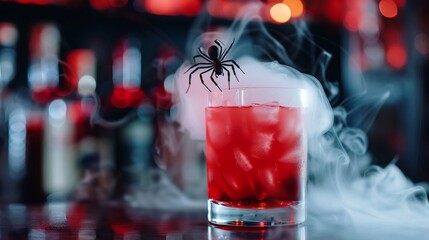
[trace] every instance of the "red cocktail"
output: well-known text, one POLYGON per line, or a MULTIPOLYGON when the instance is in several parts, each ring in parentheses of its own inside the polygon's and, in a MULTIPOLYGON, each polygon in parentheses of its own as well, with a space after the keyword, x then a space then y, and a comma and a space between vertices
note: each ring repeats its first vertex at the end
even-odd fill
MULTIPOLYGON (((296 224, 303 221, 302 214, 296 217, 295 208, 304 208, 307 146, 303 122, 303 107, 298 104, 291 104, 292 106, 283 106, 277 101, 262 103, 253 103, 243 104, 241 93, 235 93, 230 96, 226 96, 222 92, 222 98, 240 99, 240 104, 235 104, 228 100, 223 100, 206 108, 206 149, 209 204, 216 205, 214 210, 209 208, 209 218, 222 207, 225 211, 218 213, 216 219, 210 221, 219 224, 232 225, 259 226, 283 224, 296 224), (241 208, 244 212, 225 221, 221 218, 233 210, 239 212, 241 208), (252 220, 240 219, 243 214, 263 215, 252 220), (266 215, 265 211, 274 212, 275 217, 266 215)), ((245 98, 249 96, 249 90, 246 90, 245 98)))

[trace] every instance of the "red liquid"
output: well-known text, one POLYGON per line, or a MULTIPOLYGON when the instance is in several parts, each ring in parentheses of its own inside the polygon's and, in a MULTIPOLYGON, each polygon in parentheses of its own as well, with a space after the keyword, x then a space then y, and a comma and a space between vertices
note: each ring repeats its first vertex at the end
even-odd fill
POLYGON ((232 207, 255 208, 272 208, 292 205, 303 199, 306 176, 306 141, 303 133, 301 108, 297 108, 269 105, 257 105, 245 107, 212 107, 206 108, 206 152, 207 158, 208 192, 209 198, 223 205, 232 207))

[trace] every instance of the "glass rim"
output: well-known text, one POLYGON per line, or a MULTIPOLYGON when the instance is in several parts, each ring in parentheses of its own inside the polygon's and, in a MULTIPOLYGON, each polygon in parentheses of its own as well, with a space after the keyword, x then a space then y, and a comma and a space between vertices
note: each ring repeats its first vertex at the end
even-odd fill
POLYGON ((257 89, 274 89, 293 90, 298 90, 309 91, 309 90, 303 87, 286 87, 282 86, 278 87, 272 86, 251 86, 247 87, 232 87, 228 89, 222 89, 222 91, 218 90, 212 91, 208 93, 210 94, 217 93, 221 93, 229 91, 238 90, 257 89))
POLYGON ((234 99, 237 103, 241 101, 239 105, 233 104, 230 106, 246 106, 250 104, 244 104, 244 99, 250 99, 254 97, 261 98, 260 96, 265 95, 267 96, 264 101, 267 103, 272 96, 272 100, 277 101, 283 99, 281 106, 294 106, 307 107, 307 99, 309 96, 309 90, 304 88, 284 87, 272 87, 256 86, 254 87, 239 87, 231 88, 226 90, 209 92, 207 96, 207 103, 206 107, 221 106, 225 106, 222 104, 220 104, 216 99, 220 100, 224 98, 234 99), (217 101, 218 103, 212 104, 217 101))

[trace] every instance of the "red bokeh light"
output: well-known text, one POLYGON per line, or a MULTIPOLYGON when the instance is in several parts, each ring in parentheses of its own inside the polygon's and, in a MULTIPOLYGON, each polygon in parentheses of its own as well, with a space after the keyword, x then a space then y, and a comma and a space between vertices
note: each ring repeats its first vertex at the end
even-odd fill
POLYGON ((227 18, 231 18, 231 19, 235 18, 238 13, 246 3, 238 1, 220 0, 210 0, 208 3, 207 8, 209 12, 212 16, 227 18))
POLYGON ((108 0, 90 0, 90 5, 94 8, 98 10, 104 10, 108 8, 109 8, 110 4, 108 0))
POLYGON ((326 18, 335 23, 341 23, 343 19, 344 15, 344 5, 345 1, 341 0, 328 0, 325 6, 326 14, 326 18))
POLYGON ((397 16, 398 12, 398 8, 396 4, 393 0, 381 0, 379 3, 379 8, 380 12, 384 17, 389 18, 393 18, 397 16))
POLYGON ((192 16, 197 15, 200 11, 202 7, 202 2, 199 0, 182 0, 181 3, 181 14, 185 15, 186 16, 192 16))
POLYGON ((145 10, 153 14, 160 15, 166 15, 175 16, 179 15, 192 16, 197 15, 202 7, 202 3, 201 0, 183 0, 179 1, 175 0, 143 0, 145 1, 140 0, 140 5, 144 7, 145 10))
POLYGON ((67 111, 67 115, 73 122, 78 123, 84 122, 89 117, 91 113, 95 108, 95 104, 93 103, 85 103, 80 101, 76 101, 68 104, 67 111))
POLYGON ((76 90, 80 78, 92 70, 91 67, 94 67, 95 61, 95 57, 94 53, 90 50, 83 49, 79 49, 70 52, 67 56, 67 66, 68 64, 67 73, 68 77, 64 80, 67 86, 68 86, 67 90, 70 92, 76 90))
POLYGON ((153 94, 154 102, 155 107, 158 109, 162 109, 166 110, 171 108, 173 104, 173 97, 171 93, 166 91, 163 84, 160 84, 155 90, 153 94))
POLYGON ((128 0, 109 0, 109 4, 112 8, 113 7, 117 8, 126 6, 128 4, 128 0))
POLYGON ((406 2, 406 0, 394 0, 394 1, 398 7, 399 8, 401 8, 405 6, 406 2))
POLYGON ((143 92, 140 88, 132 86, 129 86, 119 85, 114 87, 112 96, 111 97, 111 101, 112 105, 118 108, 122 108, 133 107, 135 108, 141 105, 145 98, 145 96, 143 92))
POLYGON ((344 26, 350 31, 354 32, 359 30, 360 12, 357 10, 349 10, 346 14, 344 18, 344 26))
POLYGON ((45 5, 53 3, 53 1, 51 0, 16 0, 16 2, 24 4, 32 4, 41 5, 45 5))
POLYGON ((398 44, 394 44, 387 49, 386 57, 387 63, 393 67, 394 68, 399 69, 403 68, 406 64, 407 60, 407 54, 406 50, 403 46, 398 44))
POLYGON ((56 94, 56 88, 52 87, 43 87, 39 88, 33 88, 32 91, 32 98, 36 101, 40 103, 47 103, 51 101, 57 97, 56 94))
POLYGON ((328 21, 335 24, 342 24, 344 15, 346 11, 346 7, 353 3, 354 0, 350 0, 346 1, 342 0, 321 0, 323 1, 317 0, 319 1, 303 1, 303 3, 307 3, 305 6, 306 17, 307 15, 309 19, 314 19, 318 21, 320 20, 324 21, 328 21))

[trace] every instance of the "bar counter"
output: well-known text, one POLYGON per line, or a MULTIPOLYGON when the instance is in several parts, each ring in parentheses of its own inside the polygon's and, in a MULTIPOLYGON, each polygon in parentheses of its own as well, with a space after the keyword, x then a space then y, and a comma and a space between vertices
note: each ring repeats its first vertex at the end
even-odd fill
POLYGON ((16 204, 2 205, 0 216, 1 233, 0 239, 10 240, 21 239, 75 240, 106 239, 154 239, 181 240, 185 239, 212 240, 242 239, 247 240, 275 240, 279 239, 292 240, 323 239, 429 239, 429 226, 425 229, 398 228, 378 226, 369 226, 363 231, 356 227, 348 226, 338 221, 338 224, 327 227, 319 223, 328 219, 317 219, 310 216, 305 224, 294 226, 259 228, 239 228, 215 226, 207 222, 207 212, 203 210, 185 210, 173 211, 132 208, 123 203, 117 202, 110 202, 101 204, 72 202, 74 203, 54 203, 36 206, 27 206, 16 204))

